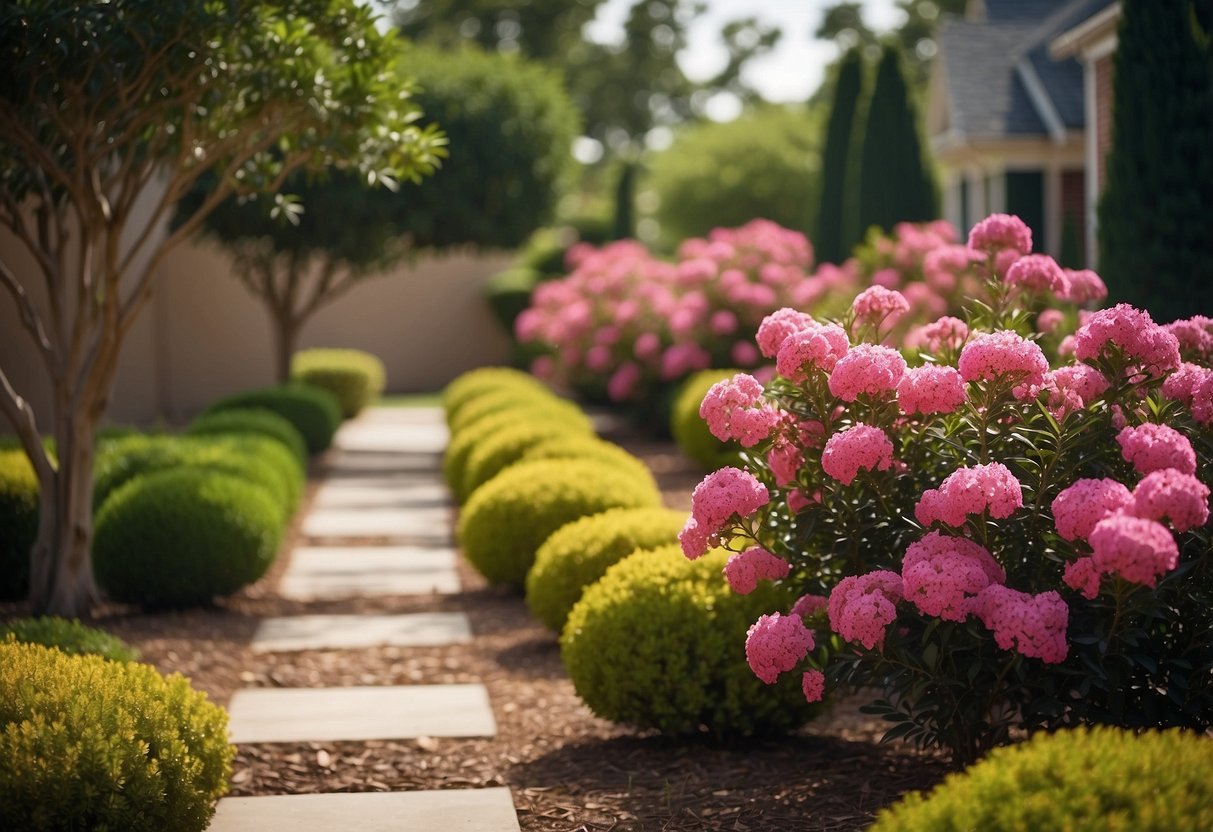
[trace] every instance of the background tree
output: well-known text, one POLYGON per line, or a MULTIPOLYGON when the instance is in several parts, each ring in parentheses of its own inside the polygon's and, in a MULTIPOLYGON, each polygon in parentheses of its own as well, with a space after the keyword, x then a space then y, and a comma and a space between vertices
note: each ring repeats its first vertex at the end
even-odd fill
POLYGON ((1168 321, 1196 313, 1213 314, 1213 152, 1213 65, 1208 46, 1209 31, 1200 27, 1189 0, 1124 0, 1115 57, 1111 150, 1106 161, 1107 186, 1099 207, 1099 268, 1113 298, 1147 308, 1157 320, 1168 321))
POLYGON ((39 415, 9 380, 8 357, 0 357, 0 411, 14 427, 40 481, 39 531, 31 553, 31 600, 36 613, 86 614, 96 593, 90 558, 94 435, 106 409, 122 343, 145 303, 164 256, 194 233, 207 213, 233 191, 274 193, 293 170, 348 160, 370 181, 418 177, 432 168, 438 140, 433 130, 418 128, 410 89, 388 70, 397 50, 374 26, 372 13, 352 0, 234 0, 224 3, 80 0, 9 0, 0 14, 0 221, 33 261, 28 268, 11 261, 0 262, 0 283, 11 298, 53 390, 51 412, 39 415), (210 195, 167 236, 162 228, 176 202, 207 172, 215 172, 218 185, 210 195), (41 426, 49 426, 56 452, 43 449, 41 426))
MULTIPOLYGON (((916 96, 924 93, 928 79, 930 64, 936 53, 935 31, 945 15, 962 15, 968 0, 898 0, 897 7, 904 16, 902 22, 887 34, 887 38, 901 46, 906 66, 907 81, 916 96)), ((844 52, 856 47, 866 54, 873 56, 883 37, 869 27, 863 16, 861 3, 844 1, 827 8, 814 35, 818 39, 835 41, 844 52)))
POLYGON ((616 184, 612 234, 614 240, 636 238, 635 199, 635 186, 638 163, 630 160, 624 162, 620 168, 616 184))
POLYGON ((820 196, 816 218, 816 232, 813 239, 818 261, 840 263, 847 258, 858 239, 854 228, 847 228, 845 219, 854 217, 852 184, 855 180, 856 120, 862 86, 863 60, 858 50, 849 50, 840 63, 822 154, 820 196))
POLYGON ((860 152, 855 228, 861 238, 872 225, 889 232, 897 222, 930 220, 938 217, 937 192, 931 171, 926 162, 917 113, 909 94, 901 69, 900 48, 887 44, 883 49, 866 115, 860 152))

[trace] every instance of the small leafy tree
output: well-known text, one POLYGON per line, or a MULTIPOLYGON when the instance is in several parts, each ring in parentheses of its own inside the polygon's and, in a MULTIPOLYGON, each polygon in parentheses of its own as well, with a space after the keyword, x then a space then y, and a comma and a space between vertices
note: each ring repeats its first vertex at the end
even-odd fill
POLYGON ((847 229, 845 220, 850 214, 847 209, 851 191, 847 184, 853 179, 854 155, 853 151, 857 109, 862 88, 862 59, 858 50, 850 50, 840 63, 833 102, 827 126, 822 158, 821 185, 814 242, 818 258, 821 262, 841 263, 849 254, 851 249, 858 240, 854 238, 854 229, 847 229))
POLYGON ((372 12, 350 0, 7 0, 0 12, 0 222, 32 258, 33 268, 20 272, 14 262, 0 262, 0 282, 12 300, 51 385, 51 412, 38 415, 10 381, 9 357, 0 358, 0 411, 14 427, 37 473, 40 490, 38 534, 31 553, 31 600, 36 613, 85 614, 96 594, 90 557, 92 484, 95 432, 105 412, 122 345, 149 294, 166 254, 197 231, 204 217, 231 193, 274 193, 295 170, 348 162, 370 181, 416 178, 432 169, 439 136, 414 124, 419 109, 390 67, 396 53, 392 38, 376 31, 372 12), (177 201, 205 174, 215 174, 217 187, 167 235, 163 227, 177 201), (40 435, 48 426, 56 451, 45 451, 40 435))

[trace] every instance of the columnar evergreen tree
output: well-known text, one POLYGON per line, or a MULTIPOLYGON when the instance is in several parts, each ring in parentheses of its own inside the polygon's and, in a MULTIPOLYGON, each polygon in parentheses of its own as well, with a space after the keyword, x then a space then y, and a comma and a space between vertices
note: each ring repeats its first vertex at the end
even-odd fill
POLYGON ((1213 314, 1213 147, 1213 62, 1207 49, 1209 32, 1198 30, 1191 0, 1125 0, 1114 62, 1112 149, 1106 161, 1107 186, 1099 207, 1099 268, 1113 298, 1147 308, 1157 320, 1168 321, 1196 313, 1213 314))
POLYGON ((916 110, 909 96, 901 65, 900 52, 896 46, 888 45, 883 48, 869 107, 861 147, 857 207, 857 230, 861 237, 871 225, 889 232, 897 222, 930 220, 937 217, 937 194, 933 177, 926 161, 916 110))
POLYGON ((843 58, 839 67, 832 107, 827 126, 824 150, 822 156, 822 170, 816 232, 812 237, 818 261, 837 263, 845 259, 856 242, 845 221, 852 192, 847 183, 854 178, 849 174, 854 165, 853 145, 856 116, 862 84, 862 60, 858 50, 851 50, 843 58))
POLYGON ((625 161, 622 165, 616 185, 614 218, 613 223, 613 239, 619 240, 636 237, 634 202, 635 198, 635 183, 637 163, 633 161, 625 161))

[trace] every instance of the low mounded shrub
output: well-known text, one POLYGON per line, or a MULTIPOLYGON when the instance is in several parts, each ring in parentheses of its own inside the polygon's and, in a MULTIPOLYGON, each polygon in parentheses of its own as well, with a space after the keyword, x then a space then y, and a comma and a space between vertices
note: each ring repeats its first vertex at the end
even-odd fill
MULTIPOLYGON (((459 502, 464 502, 475 490, 505 469, 523 459, 531 448, 557 438, 593 441, 578 427, 566 428, 560 423, 553 424, 546 421, 532 420, 515 420, 490 433, 486 432, 469 452, 460 483, 459 502)), ((641 465, 646 475, 648 470, 641 465)))
POLYGON ((122 830, 126 832, 202 832, 214 814, 213 802, 227 790, 235 748, 227 742, 227 714, 178 674, 164 677, 148 664, 109 661, 98 656, 73 656, 39 645, 0 643, 0 827, 25 832, 57 832, 61 830, 122 830))
POLYGON ((261 577, 276 557, 282 534, 282 511, 264 490, 226 474, 197 467, 148 474, 131 481, 109 497, 96 517, 93 553, 97 582, 113 599, 153 607, 179 607, 210 602, 216 596, 228 595, 261 577))
POLYGON ((997 748, 979 762, 949 777, 929 794, 914 792, 880 814, 872 832, 941 832, 967 830, 987 832, 1101 832, 1114 829, 1141 832, 1196 832, 1213 828, 1213 740, 1197 734, 1170 730, 1135 734, 1127 730, 1102 726, 1038 734, 1021 745, 997 748))
POLYGON ((23 450, 0 450, 0 601, 28 597, 30 576, 30 551, 37 536, 39 513, 39 485, 31 463, 23 450))
POLYGON ((545 390, 533 390, 519 388, 502 390, 484 394, 460 409, 459 413, 450 421, 449 426, 452 437, 471 429, 480 421, 506 411, 511 411, 543 409, 549 411, 562 420, 581 423, 591 432, 590 421, 576 404, 560 398, 545 390))
POLYGON ((557 633, 561 632, 570 611, 586 588, 601 578, 608 568, 634 552, 676 543, 678 535, 686 521, 686 512, 664 508, 619 508, 582 518, 560 528, 541 545, 526 580, 526 602, 532 613, 550 629, 557 633))
POLYGON ((249 408, 218 411, 204 414, 195 419, 186 431, 188 436, 215 436, 256 434, 270 437, 282 443, 298 461, 301 470, 306 468, 308 457, 307 447, 300 432, 286 419, 274 412, 264 409, 249 408))
POLYGON ((342 420, 340 403, 330 392, 310 385, 296 384, 288 384, 243 392, 225 398, 213 404, 206 412, 211 413, 234 409, 258 408, 273 411, 289 421, 303 437, 309 453, 315 454, 328 448, 342 420))
POLYGON ((662 505, 660 493, 651 483, 645 483, 612 466, 590 461, 554 460, 518 464, 508 469, 476 491, 469 500, 459 517, 458 538, 467 559, 492 583, 523 588, 537 550, 552 533, 573 520, 617 507, 653 507, 662 505))
POLYGON ((448 424, 466 404, 487 393, 507 388, 529 388, 533 390, 547 390, 543 383, 526 372, 508 367, 483 367, 465 372, 450 382, 444 390, 442 396, 442 404, 448 424))
POLYGON ((336 397, 345 419, 357 415, 366 405, 375 400, 382 394, 386 376, 383 362, 377 357, 367 352, 354 349, 305 349, 294 354, 291 363, 291 380, 328 391, 336 397))
POLYGON ((527 449, 520 461, 532 461, 566 459, 582 459, 606 463, 651 480, 653 475, 645 462, 618 445, 596 437, 574 434, 553 436, 542 442, 527 449))
POLYGON ((138 652, 116 637, 101 630, 86 626, 74 619, 70 620, 54 616, 16 619, 0 625, 0 644, 9 636, 18 643, 37 644, 58 649, 71 655, 96 655, 115 661, 135 661, 138 657, 138 652))
POLYGON ((718 549, 695 561, 687 561, 676 544, 633 554, 611 567, 598 582, 588 587, 569 615, 561 640, 562 658, 577 692, 596 715, 621 724, 673 734, 705 733, 716 739, 781 733, 805 723, 817 710, 806 702, 798 675, 786 674, 770 687, 758 679, 747 664, 744 648, 747 630, 758 616, 773 606, 790 607, 791 595, 768 582, 749 595, 734 595, 720 576, 729 553, 718 549))
POLYGON ((684 455, 709 470, 715 470, 727 466, 735 466, 740 464, 739 452, 741 447, 737 441, 722 442, 712 435, 706 423, 699 413, 700 405, 708 391, 717 382, 732 378, 739 370, 710 369, 696 373, 688 378, 680 387, 673 404, 670 421, 671 434, 684 455))
POLYGON ((484 296, 494 317, 507 332, 513 332, 515 318, 530 305, 531 293, 542 277, 536 269, 516 265, 494 275, 486 283, 483 290, 484 296))

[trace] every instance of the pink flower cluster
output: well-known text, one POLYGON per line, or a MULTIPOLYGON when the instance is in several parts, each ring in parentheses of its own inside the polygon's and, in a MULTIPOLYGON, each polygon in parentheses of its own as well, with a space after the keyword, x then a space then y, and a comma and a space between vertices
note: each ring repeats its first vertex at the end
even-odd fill
POLYGON ((802 692, 807 702, 811 703, 821 701, 824 696, 824 691, 825 677, 823 672, 818 670, 810 670, 803 673, 802 678, 802 692))
POLYGON ((1032 399, 1044 383, 1045 375, 1049 369, 1048 362, 1039 346, 1009 329, 975 336, 965 345, 960 354, 958 368, 963 378, 968 382, 991 381, 1007 377, 1015 383, 1018 397, 1022 399, 1032 399))
POLYGON ((1124 459, 1133 465, 1137 472, 1144 475, 1163 469, 1175 469, 1189 475, 1196 473, 1196 455, 1190 441, 1180 432, 1166 425, 1148 423, 1135 427, 1126 427, 1119 432, 1116 439, 1121 448, 1124 459))
POLYGON ((851 347, 845 330, 834 324, 812 324, 787 336, 778 348, 776 367, 779 374, 792 382, 801 382, 807 379, 810 370, 830 372, 851 347))
POLYGON ((1157 521, 1124 514, 1115 514, 1100 521, 1091 533, 1089 539, 1094 554, 1068 565, 1064 581, 1088 598, 1094 598, 1098 592, 1099 576, 1106 574, 1118 575, 1128 581, 1151 587, 1156 586, 1157 578, 1174 569, 1178 562, 1178 547, 1170 532, 1157 521))
POLYGON ((1075 334, 1075 358, 1081 361, 1096 361, 1114 348, 1127 358, 1132 366, 1151 376, 1160 376, 1179 367, 1180 363, 1179 344, 1176 336, 1154 323, 1149 313, 1123 303, 1109 309, 1104 309, 1091 314, 1075 334))
POLYGON ((1213 318, 1198 315, 1190 318, 1175 321, 1163 326, 1166 330, 1176 337, 1182 355, 1187 358, 1200 361, 1206 364, 1213 363, 1213 318))
POLYGON ((918 413, 925 414, 950 413, 962 406, 967 399, 964 381, 958 370, 949 366, 925 365, 920 367, 907 369, 897 386, 898 403, 902 412, 908 415, 918 413))
POLYGON ((848 641, 857 641, 870 650, 883 643, 887 627, 897 617, 896 605, 904 597, 902 579, 897 573, 885 570, 879 570, 862 575, 845 577, 833 589, 829 597, 828 614, 831 629, 848 641))
POLYGON ((739 595, 748 595, 756 589, 760 580, 778 580, 787 576, 792 566, 785 560, 760 547, 754 546, 732 555, 726 563, 723 572, 732 590, 739 595))
POLYGON ((735 439, 744 447, 748 448, 767 438, 782 418, 778 410, 763 399, 763 387, 752 375, 740 373, 727 380, 719 382, 711 387, 701 403, 699 414, 704 419, 713 435, 722 441, 735 439))
POLYGON ((781 673, 792 670, 805 658, 815 645, 812 633, 806 627, 801 617, 794 615, 784 616, 777 612, 759 618, 748 630, 745 646, 746 661, 756 676, 766 684, 774 684, 781 673))
POLYGON ((1057 420, 1064 420, 1066 416, 1091 404, 1108 389, 1109 385, 1106 378, 1095 368, 1089 365, 1080 363, 1063 366, 1046 374, 1043 387, 1048 396, 1048 406, 1057 420))
POLYGON ((972 599, 989 585, 1005 583, 1006 573, 985 548, 965 538, 952 537, 933 531, 907 548, 902 565, 903 595, 925 614, 956 622, 963 621, 972 613, 972 599))
POLYGON ((709 474, 692 492, 692 513, 679 536, 682 551, 691 560, 703 555, 715 543, 734 517, 748 517, 768 502, 770 493, 752 474, 734 467, 726 467, 709 474))
POLYGON ((993 584, 980 592, 973 604, 974 612, 994 635, 995 641, 1003 650, 1015 650, 1025 657, 1039 658, 1046 663, 1058 663, 1064 660, 1068 652, 1067 634, 1069 607, 1057 592, 1051 591, 1033 595, 1015 590, 999 584, 993 584))
POLYGON ((861 470, 887 470, 893 463, 893 444, 882 429, 858 423, 831 436, 823 449, 821 461, 824 472, 845 485, 850 485, 861 470))
POLYGON ((1163 395, 1171 399, 1182 402, 1191 412, 1194 419, 1203 425, 1213 424, 1213 370, 1189 363, 1184 362, 1164 380, 1162 387, 1163 395))
POLYGON ((1023 506, 1022 487, 1011 471, 999 462, 958 469, 948 476, 937 489, 929 489, 923 493, 915 508, 915 517, 925 527, 937 521, 957 528, 964 524, 968 516, 986 513, 992 518, 1005 519, 1023 506))
POLYGON ((766 316, 757 328, 756 341, 760 352, 764 357, 773 358, 778 354, 780 347, 788 336, 808 328, 816 323, 811 315, 785 306, 766 316))
POLYGON ((1136 517, 1158 521, 1169 520, 1173 529, 1180 533, 1205 526, 1209 518, 1209 488, 1192 475, 1175 469, 1160 469, 1147 474, 1133 490, 1133 501, 1129 511, 1136 517))
POLYGON ((822 611, 827 609, 829 600, 826 596, 822 596, 813 594, 807 594, 800 597, 793 605, 790 611, 790 615, 797 615, 803 618, 810 618, 822 611))
POLYGON ((1034 293, 1048 293, 1063 298, 1068 296, 1070 291, 1070 280, 1053 258, 1042 254, 1027 254, 1014 262, 1008 269, 1004 278, 1005 283, 1022 291, 1034 293))
POLYGON ((992 214, 975 224, 969 233, 968 242, 969 248, 987 255, 995 255, 1009 248, 1021 255, 1028 255, 1032 249, 1032 239, 1031 230, 1018 216, 1003 214, 992 214))
POLYGON ((1127 508, 1134 498, 1128 488, 1116 480, 1087 478, 1078 480, 1059 493, 1052 503, 1051 509, 1058 534, 1063 538, 1070 541, 1089 539, 1091 533, 1100 521, 1127 508))
POLYGON ((852 304, 852 311, 857 321, 873 326, 878 326, 886 321, 891 322, 910 310, 910 304, 902 293, 877 284, 869 287, 856 296, 852 304))
POLYGON ((895 391, 906 369, 906 362, 898 350, 881 345, 863 343, 853 347, 839 359, 831 372, 828 383, 831 393, 844 401, 853 402, 862 394, 880 396, 895 391))
POLYGON ((1094 271, 1063 269, 1069 284, 1069 290, 1066 299, 1081 306, 1091 303, 1101 303, 1106 299, 1108 291, 1104 282, 1094 271))
POLYGON ((965 343, 969 335, 969 329, 965 321, 949 316, 944 316, 911 332, 907 339, 907 347, 925 349, 932 353, 938 353, 944 350, 960 349, 965 343))

